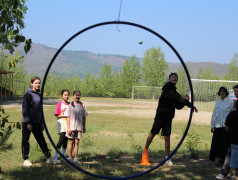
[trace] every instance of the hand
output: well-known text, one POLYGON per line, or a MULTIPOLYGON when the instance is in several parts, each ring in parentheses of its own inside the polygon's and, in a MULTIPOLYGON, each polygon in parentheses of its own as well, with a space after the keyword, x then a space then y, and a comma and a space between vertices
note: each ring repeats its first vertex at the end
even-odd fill
POLYGON ((214 133, 214 128, 211 128, 211 132, 214 133))
POLYGON ((30 131, 32 131, 33 127, 32 129, 32 124, 27 124, 27 129, 30 131))
POLYGON ((41 127, 42 131, 44 131, 44 124, 42 124, 41 127))
POLYGON ((194 105, 194 110, 197 114, 198 111, 196 107, 194 105))
POLYGON ((67 132, 69 136, 72 132, 71 129, 68 129, 67 132))

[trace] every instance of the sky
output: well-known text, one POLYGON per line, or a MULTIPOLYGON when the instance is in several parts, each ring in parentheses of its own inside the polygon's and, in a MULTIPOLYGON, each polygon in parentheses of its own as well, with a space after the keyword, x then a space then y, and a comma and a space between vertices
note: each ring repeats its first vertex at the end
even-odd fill
MULTIPOLYGON (((135 23, 146 27, 154 31, 166 39, 177 51, 185 62, 213 62, 229 64, 235 53, 238 53, 238 14, 237 10, 238 4, 238 0, 198 0, 194 1, 188 0, 182 0, 178 1, 172 0, 66 0, 29 0, 26 4, 28 8, 25 18, 25 28, 22 32, 27 38, 31 38, 34 43, 39 43, 51 47, 59 49, 68 39, 78 32, 92 25, 109 21, 125 21, 135 23)), ((96 27, 82 33, 67 44, 63 50, 87 51, 99 54, 113 54, 130 56, 134 55, 142 59, 146 50, 153 47, 160 48, 164 54, 166 61, 179 63, 179 59, 168 45, 158 37, 148 31, 137 27, 126 25, 113 25, 115 24, 96 27), (143 41, 143 44, 139 44, 138 41, 143 41)))

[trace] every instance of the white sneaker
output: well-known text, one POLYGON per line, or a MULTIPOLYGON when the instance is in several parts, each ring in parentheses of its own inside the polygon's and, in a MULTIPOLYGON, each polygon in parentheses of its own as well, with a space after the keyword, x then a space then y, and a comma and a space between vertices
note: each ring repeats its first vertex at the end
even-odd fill
POLYGON ((67 158, 68 160, 72 162, 72 158, 67 158))
POLYGON ((219 173, 216 177, 216 179, 225 179, 224 175, 220 174, 219 173))
POLYGON ((81 162, 77 159, 79 158, 74 158, 73 161, 75 163, 79 163, 81 162))
POLYGON ((60 160, 53 158, 52 161, 53 164, 57 164, 60 163, 60 160))
POLYGON ((216 177, 216 179, 225 179, 224 175, 220 174, 219 173, 216 177))
POLYGON ((60 163, 60 160, 52 158, 48 158, 46 162, 46 164, 53 164, 51 163, 56 164, 60 163))
POLYGON ((168 166, 172 166, 173 164, 172 159, 171 161, 170 159, 166 161, 166 163, 168 166))
POLYGON ((234 175, 229 177, 231 178, 229 179, 234 179, 238 180, 238 176, 234 175))
POLYGON ((29 159, 25 159, 27 160, 24 160, 23 166, 26 167, 31 167, 32 165, 32 164, 29 159))

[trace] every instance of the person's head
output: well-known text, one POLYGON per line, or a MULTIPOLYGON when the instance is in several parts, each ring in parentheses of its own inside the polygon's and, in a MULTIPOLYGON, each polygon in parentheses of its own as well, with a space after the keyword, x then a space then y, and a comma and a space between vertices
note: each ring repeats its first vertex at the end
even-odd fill
POLYGON ((68 101, 70 93, 67 89, 63 89, 61 92, 61 94, 62 100, 67 101, 68 101))
POLYGON ((221 99, 223 99, 229 95, 229 94, 228 90, 226 86, 222 86, 219 88, 218 95, 219 97, 220 95, 221 99))
POLYGON ((169 82, 173 83, 175 86, 178 81, 178 77, 177 73, 173 73, 175 72, 171 73, 170 72, 169 78, 169 82))
POLYGON ((80 103, 81 93, 79 90, 74 90, 73 95, 74 101, 73 100, 71 104, 74 108, 75 107, 74 102, 78 103, 82 104, 80 103))
POLYGON ((238 85, 236 85, 233 87, 234 93, 234 94, 236 97, 237 99, 238 97, 238 85))
POLYGON ((37 91, 41 90, 40 89, 40 87, 41 81, 39 77, 35 76, 36 77, 32 77, 31 82, 31 86, 32 90, 37 91))
POLYGON ((73 95, 74 101, 79 102, 81 97, 81 92, 79 90, 75 90, 73 93, 73 95))

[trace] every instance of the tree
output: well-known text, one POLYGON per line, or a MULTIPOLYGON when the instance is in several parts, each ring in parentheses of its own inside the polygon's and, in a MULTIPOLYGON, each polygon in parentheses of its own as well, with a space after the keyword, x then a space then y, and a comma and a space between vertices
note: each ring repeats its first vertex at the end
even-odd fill
MULTIPOLYGON (((26 40, 25 36, 22 35, 21 31, 25 26, 24 22, 23 20, 27 11, 27 8, 25 4, 26 0, 11 0, 5 1, 7 0, 1 0, 0 3, 0 15, 1 13, 0 20, 0 45, 2 49, 9 50, 11 54, 12 53, 14 52, 14 47, 18 47, 19 43, 25 42, 25 44, 24 49, 26 53, 30 50, 31 44, 31 39, 26 40)), ((12 61, 12 62, 13 67, 16 62, 17 64, 17 59, 16 59, 12 61)))
POLYGON ((21 129, 21 125, 20 122, 9 122, 8 117, 9 119, 9 115, 7 115, 2 107, 0 105, 0 153, 5 152, 7 150, 13 149, 12 148, 12 143, 9 143, 7 142, 11 134, 13 133, 12 128, 14 128, 21 129), (8 126, 8 127, 5 126, 9 125, 8 126))
MULTIPOLYGON (((183 96, 187 95, 185 94, 189 95, 190 90, 187 77, 185 72, 182 66, 180 65, 179 69, 178 70, 178 82, 176 86, 178 90, 179 93, 183 96)), ((188 65, 186 65, 188 69, 189 71, 189 69, 188 65)))
POLYGON ((235 53, 228 67, 228 69, 227 73, 224 78, 224 79, 229 80, 237 81, 238 77, 238 54, 236 53, 235 53))
POLYGON ((112 82, 113 82, 112 86, 111 91, 113 95, 112 97, 126 97, 124 92, 125 90, 123 86, 122 85, 121 72, 119 72, 116 68, 115 71, 112 72, 112 82))
POLYGON ((84 76, 83 85, 83 92, 81 93, 85 94, 82 96, 88 96, 90 97, 97 96, 96 91, 97 93, 97 82, 94 75, 92 74, 87 73, 85 77, 84 76))
POLYGON ((197 74, 197 78, 199 79, 203 79, 218 80, 219 78, 219 76, 218 75, 214 73, 214 71, 212 67, 208 67, 204 69, 204 72, 202 68, 200 68, 197 74))
POLYGON ((151 48, 146 51, 143 58, 142 74, 142 78, 144 82, 147 86, 157 86, 161 87, 165 83, 167 75, 166 76, 168 70, 168 66, 164 58, 164 55, 162 51, 161 53, 161 48, 151 48))
MULTIPOLYGON (((25 0, 0 0, 0 48, 3 50, 9 50, 10 54, 14 52, 14 47, 18 47, 19 43, 26 41, 25 42, 24 48, 26 54, 30 49, 31 45, 31 39, 25 40, 25 37, 21 34, 21 30, 25 27, 23 20, 28 7, 25 6, 25 0)), ((11 125, 6 128, 5 127, 6 123, 10 123, 8 121, 8 116, 4 117, 0 116, 0 128, 1 126, 0 132, 1 130, 0 137, 0 142, 2 149, 1 148, 2 151, 8 148, 6 145, 8 137, 10 136, 9 133, 11 130, 11 125)), ((9 64, 9 68, 16 66, 19 60, 18 57, 13 57, 10 55, 5 56, 10 59, 9 64)), ((4 110, 0 105, 1 114, 4 114, 4 110)))
POLYGON ((126 60, 123 65, 121 76, 122 87, 124 91, 124 95, 125 97, 129 97, 131 95, 132 87, 138 85, 139 85, 141 76, 140 67, 139 61, 136 58, 136 56, 132 56, 130 60, 126 60))
POLYGON ((203 69, 200 67, 197 73, 197 77, 198 79, 202 79, 203 69))
POLYGON ((112 66, 110 64, 106 64, 106 62, 101 69, 100 74, 99 72, 99 76, 97 80, 97 88, 98 86, 97 92, 99 96, 106 97, 113 97, 114 95, 111 90, 113 85, 114 85, 113 80, 112 70, 112 66))

